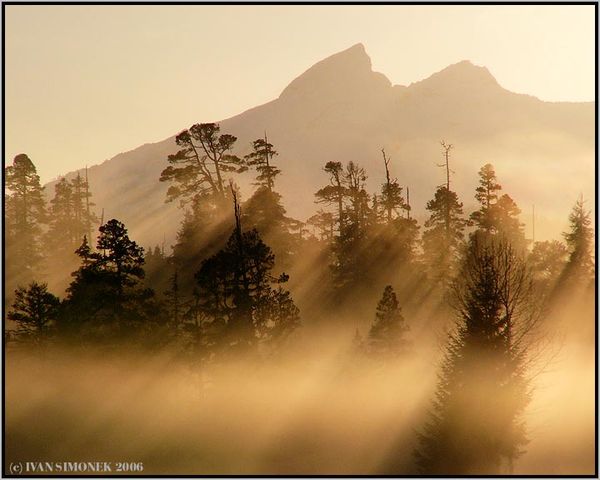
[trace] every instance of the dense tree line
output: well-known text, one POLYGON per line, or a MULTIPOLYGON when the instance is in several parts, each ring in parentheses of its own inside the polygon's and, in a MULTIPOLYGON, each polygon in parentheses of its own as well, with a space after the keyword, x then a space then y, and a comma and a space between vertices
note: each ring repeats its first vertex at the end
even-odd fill
POLYGON ((275 352, 287 343, 300 324, 300 311, 286 285, 289 275, 309 248, 319 253, 324 281, 314 288, 320 293, 311 300, 321 308, 335 310, 364 299, 362 293, 376 290, 380 297, 366 331, 357 330, 354 350, 378 362, 400 362, 412 353, 410 322, 403 312, 404 301, 420 291, 451 300, 457 325, 449 336, 430 419, 422 431, 416 457, 423 474, 490 473, 509 468, 527 442, 522 416, 530 397, 527 369, 527 336, 536 326, 533 297, 548 303, 560 292, 589 285, 594 276, 593 237, 590 215, 581 199, 573 206, 564 240, 527 243, 516 202, 503 190, 490 163, 481 167, 474 197, 478 208, 467 213, 451 182, 450 155, 452 145, 442 142, 445 178, 425 206, 427 217, 421 226, 412 215, 408 188, 392 176, 392 159, 381 150, 385 175, 377 192, 367 192, 367 171, 355 162, 328 161, 323 167, 324 185, 314 193, 319 210, 304 223, 287 216, 276 181, 284 169, 275 148, 266 135, 251 142, 248 155, 235 155, 237 137, 221 131, 218 123, 196 124, 175 137, 179 150, 170 156, 159 180, 169 184, 166 201, 178 201, 185 214, 171 252, 165 252, 165 245, 144 249, 130 238, 125 225, 116 219, 98 222, 87 177, 58 180, 48 205, 33 162, 22 153, 5 169, 6 277, 12 296, 7 318, 12 321, 11 338, 37 346, 56 341, 82 345, 136 344, 154 348, 173 344, 198 361, 214 361, 230 354, 275 352), (73 271, 62 300, 49 291, 45 273, 60 267, 73 271), (235 185, 236 175, 251 169, 255 172, 255 190, 244 203, 235 185))

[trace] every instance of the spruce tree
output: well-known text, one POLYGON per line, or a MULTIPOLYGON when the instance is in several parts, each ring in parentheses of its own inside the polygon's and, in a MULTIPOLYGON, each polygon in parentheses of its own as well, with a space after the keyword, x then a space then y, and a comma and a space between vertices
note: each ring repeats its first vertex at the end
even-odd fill
POLYGON ((568 249, 568 261, 561 276, 561 284, 568 283, 587 283, 593 276, 593 263, 592 254, 594 234, 591 222, 590 212, 586 210, 583 198, 581 196, 575 204, 569 216, 569 231, 563 233, 568 249))
POLYGON ((527 268, 519 252, 504 241, 484 235, 475 235, 470 242, 467 258, 455 285, 455 305, 458 316, 456 328, 449 336, 445 357, 439 375, 438 387, 429 421, 420 435, 420 445, 415 454, 423 475, 477 475, 511 473, 513 461, 523 453, 522 447, 527 443, 523 413, 531 397, 526 374, 528 337, 535 327, 536 316, 532 311, 533 300, 531 284, 527 268))
POLYGON ((371 355, 382 358, 396 357, 405 351, 407 344, 405 337, 408 328, 405 324, 397 298, 392 286, 389 285, 385 287, 382 297, 378 303, 375 315, 375 319, 370 329, 368 336, 368 350, 371 355))

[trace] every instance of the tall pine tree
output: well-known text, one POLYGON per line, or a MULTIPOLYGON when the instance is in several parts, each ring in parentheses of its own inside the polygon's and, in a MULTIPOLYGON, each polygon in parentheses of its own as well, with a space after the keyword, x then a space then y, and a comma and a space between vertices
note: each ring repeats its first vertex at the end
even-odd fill
POLYGON ((44 256, 42 242, 43 226, 47 221, 47 215, 42 186, 34 164, 26 154, 20 154, 15 157, 12 165, 5 168, 5 208, 6 276, 7 286, 10 292, 18 284, 29 282, 40 275, 42 261, 44 256))

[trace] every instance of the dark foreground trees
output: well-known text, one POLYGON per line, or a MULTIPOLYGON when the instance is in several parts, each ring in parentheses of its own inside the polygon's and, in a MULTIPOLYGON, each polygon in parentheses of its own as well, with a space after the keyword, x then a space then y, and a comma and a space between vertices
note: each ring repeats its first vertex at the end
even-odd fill
POLYGON ((523 453, 522 448, 527 442, 522 414, 530 399, 530 394, 526 374, 526 354, 525 343, 534 326, 535 318, 531 309, 531 283, 524 262, 515 249, 503 241, 484 235, 476 235, 471 241, 467 257, 460 276, 460 282, 455 285, 455 305, 459 318, 455 331, 450 335, 430 418, 420 436, 420 446, 416 453, 417 462, 423 474, 470 475, 509 472, 515 459, 523 453))
POLYGON ((111 341, 123 340, 150 330, 160 317, 160 310, 155 300, 153 291, 144 287, 141 282, 144 277, 144 258, 143 249, 130 239, 124 224, 113 218, 101 227, 95 251, 91 249, 85 237, 83 243, 76 252, 81 259, 81 267, 73 273, 74 279, 67 290, 67 297, 64 302, 60 318, 59 327, 64 334, 84 340, 111 341))
POLYGON ((59 310, 60 300, 47 290, 47 285, 33 282, 27 287, 18 287, 15 292, 15 299, 12 305, 12 309, 7 314, 8 319, 14 321, 17 325, 16 335, 19 340, 30 341, 34 343, 39 344, 46 340, 53 327, 59 310))
POLYGON ((201 318, 202 323, 198 328, 207 335, 201 335, 205 347, 220 349, 225 347, 230 350, 242 351, 255 346, 259 343, 282 340, 299 325, 299 311, 288 292, 280 286, 288 280, 288 275, 273 276, 272 271, 276 259, 271 250, 262 240, 257 230, 242 231, 240 210, 234 192, 235 215, 236 225, 225 247, 215 255, 203 261, 200 269, 196 274, 198 289, 198 302, 195 306, 194 318, 201 318))

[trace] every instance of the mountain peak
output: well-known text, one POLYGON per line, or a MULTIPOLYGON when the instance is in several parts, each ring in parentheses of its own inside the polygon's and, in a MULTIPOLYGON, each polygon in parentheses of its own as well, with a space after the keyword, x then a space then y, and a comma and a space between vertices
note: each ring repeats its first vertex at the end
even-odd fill
POLYGON ((495 79, 486 67, 482 66, 476 65, 469 60, 464 60, 450 65, 437 73, 442 74, 448 75, 455 74, 468 75, 472 77, 479 77, 480 79, 484 79, 491 80, 497 83, 495 79))
POLYGON ((391 83, 384 75, 372 71, 371 60, 362 43, 358 43, 346 49, 330 56, 315 64, 290 83, 283 91, 279 98, 289 98, 311 92, 318 91, 329 94, 341 94, 360 85, 367 87, 371 86, 378 87, 390 87, 391 83))
POLYGON ((452 64, 437 72, 425 79, 411 84, 411 87, 424 86, 437 89, 454 88, 464 88, 469 89, 473 87, 501 87, 496 80, 486 67, 476 65, 468 60, 463 60, 459 62, 452 64))

